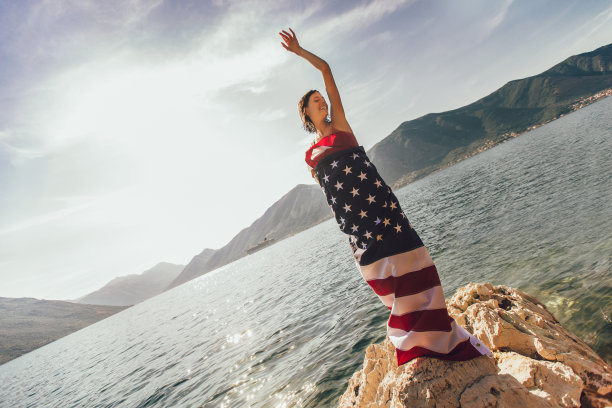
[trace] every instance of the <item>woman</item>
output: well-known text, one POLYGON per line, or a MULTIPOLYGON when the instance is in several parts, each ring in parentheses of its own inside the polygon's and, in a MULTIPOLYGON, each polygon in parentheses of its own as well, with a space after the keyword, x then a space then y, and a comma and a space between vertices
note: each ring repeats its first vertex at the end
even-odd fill
POLYGON ((298 105, 304 128, 317 136, 306 153, 306 161, 313 175, 321 187, 341 230, 349 236, 349 241, 356 263, 364 278, 391 313, 387 326, 387 334, 396 350, 397 365, 401 365, 416 357, 427 356, 448 360, 467 360, 483 355, 491 355, 490 350, 454 321, 448 314, 442 289, 435 265, 419 237, 409 222, 392 190, 386 185, 356 139, 346 119, 340 97, 329 64, 300 46, 294 32, 290 27, 291 34, 284 30, 280 34, 284 42, 283 47, 308 61, 322 73, 327 93, 331 104, 330 108, 319 91, 310 91, 303 96, 298 105))

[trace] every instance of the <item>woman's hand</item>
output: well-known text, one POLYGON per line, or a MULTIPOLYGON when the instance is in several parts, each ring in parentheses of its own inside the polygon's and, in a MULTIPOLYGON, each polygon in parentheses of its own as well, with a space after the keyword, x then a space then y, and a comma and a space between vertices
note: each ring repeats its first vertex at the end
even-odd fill
MULTIPOLYGON (((295 53, 308 61, 322 73, 327 93, 330 99, 331 106, 333 107, 330 111, 331 121, 337 127, 339 126, 344 129, 351 129, 346 119, 343 107, 337 87, 328 63, 300 46, 296 36, 290 27, 291 34, 284 30, 279 33, 285 42, 280 44, 287 50, 295 53)), ((312 170, 312 175, 316 178, 312 170)))
POLYGON ((288 51, 293 52, 297 55, 299 55, 298 52, 301 48, 295 34, 290 27, 291 34, 283 30, 279 34, 285 42, 280 44, 288 51))

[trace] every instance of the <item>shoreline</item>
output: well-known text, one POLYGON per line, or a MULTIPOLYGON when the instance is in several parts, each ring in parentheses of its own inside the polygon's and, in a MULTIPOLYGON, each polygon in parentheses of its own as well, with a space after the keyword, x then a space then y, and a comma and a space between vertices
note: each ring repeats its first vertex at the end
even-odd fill
POLYGON ((608 88, 588 97, 584 97, 568 106, 570 111, 548 120, 544 122, 529 126, 525 130, 518 132, 513 131, 504 133, 496 137, 497 140, 488 139, 475 142, 462 148, 455 149, 449 152, 446 157, 461 149, 470 149, 469 151, 450 161, 441 163, 407 173, 403 175, 391 185, 392 190, 397 190, 438 171, 442 170, 485 151, 500 144, 543 126, 608 97, 612 95, 612 88, 608 88))

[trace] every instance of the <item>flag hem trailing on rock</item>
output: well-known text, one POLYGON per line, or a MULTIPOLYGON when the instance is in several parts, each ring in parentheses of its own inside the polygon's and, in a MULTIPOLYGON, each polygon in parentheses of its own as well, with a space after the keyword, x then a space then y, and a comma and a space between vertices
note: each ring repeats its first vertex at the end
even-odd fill
POLYGON ((390 187, 384 181, 368 158, 362 145, 335 151, 329 138, 324 138, 307 151, 307 164, 311 164, 312 151, 320 147, 328 154, 319 158, 314 167, 315 174, 341 231, 349 235, 349 242, 356 264, 365 280, 391 313, 387 323, 387 334, 396 351, 397 363, 401 365, 416 357, 425 356, 448 360, 467 360, 483 355, 491 355, 490 350, 449 316, 436 267, 426 248, 401 208, 397 199, 390 187))

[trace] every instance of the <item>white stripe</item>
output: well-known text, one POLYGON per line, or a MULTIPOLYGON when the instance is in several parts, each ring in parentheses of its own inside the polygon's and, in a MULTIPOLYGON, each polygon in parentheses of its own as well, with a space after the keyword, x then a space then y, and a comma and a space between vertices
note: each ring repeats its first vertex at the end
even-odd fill
POLYGON ((315 148, 314 148, 311 153, 311 159, 313 159, 321 154, 326 150, 331 148, 331 146, 320 146, 315 148))
POLYGON ((382 296, 377 295, 385 306, 391 308, 393 307, 394 295, 393 293, 390 294, 382 296))
POLYGON ((371 264, 359 267, 365 280, 384 279, 390 276, 398 277, 408 273, 417 271, 429 266, 434 265, 433 261, 428 252, 426 247, 422 246, 413 250, 390 256, 381 259, 371 264))
MULTIPOLYGON (((392 293, 383 296, 377 295, 384 305, 389 308, 393 308, 395 295, 394 293, 392 293)), ((356 261, 357 267, 359 268, 360 266, 357 260, 356 261)), ((359 257, 362 256, 360 252, 359 257)), ((358 249, 357 253, 360 250, 358 249)), ((363 250, 360 251, 364 252, 363 250)))
POLYGON ((441 285, 436 286, 418 293, 411 295, 395 298, 393 304, 391 314, 399 316, 415 311, 422 310, 446 309, 446 305, 443 291, 441 285))
POLYGON ((464 328, 460 326, 453 320, 451 323, 451 332, 441 331, 427 331, 423 332, 409 331, 409 332, 399 329, 387 327, 387 331, 390 340, 394 346, 398 349, 406 351, 416 346, 423 347, 435 352, 447 354, 461 342, 470 338, 471 336, 464 328))

